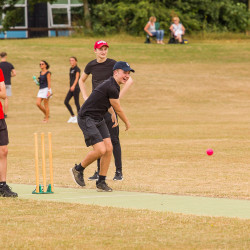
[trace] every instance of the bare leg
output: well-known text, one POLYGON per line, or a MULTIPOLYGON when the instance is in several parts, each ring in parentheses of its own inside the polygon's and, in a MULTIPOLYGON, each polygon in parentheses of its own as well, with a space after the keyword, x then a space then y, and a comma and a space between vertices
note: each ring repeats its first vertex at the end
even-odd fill
POLYGON ((8 108, 8 97, 6 97, 6 99, 4 101, 4 114, 6 114, 7 116, 8 108))
POLYGON ((36 104, 37 106, 44 114, 46 117, 46 111, 44 107, 42 105, 42 100, 44 99, 40 98, 37 98, 36 104))
POLYGON ((7 168, 7 158, 8 150, 7 145, 5 146, 0 146, 0 182, 6 182, 7 168))
POLYGON ((88 153, 81 163, 81 165, 85 168, 93 162, 100 158, 101 157, 106 153, 105 143, 104 142, 100 142, 93 145, 93 150, 88 153))
POLYGON ((47 122, 49 118, 49 99, 44 99, 45 114, 45 119, 43 120, 47 122))
POLYGON ((177 36, 179 43, 183 42, 182 41, 182 36, 180 35, 177 36))
POLYGON ((106 152, 105 153, 101 158, 100 167, 100 171, 99 175, 104 176, 106 176, 108 171, 112 155, 113 149, 112 143, 110 138, 106 138, 105 140, 104 138, 104 143, 106 148, 106 152))

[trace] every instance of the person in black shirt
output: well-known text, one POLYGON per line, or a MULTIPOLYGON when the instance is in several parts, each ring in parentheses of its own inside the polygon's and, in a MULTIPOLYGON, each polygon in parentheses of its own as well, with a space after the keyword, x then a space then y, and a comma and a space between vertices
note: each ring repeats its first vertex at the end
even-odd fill
POLYGON ((4 101, 4 117, 7 118, 8 106, 8 97, 12 95, 11 86, 11 77, 12 77, 16 76, 16 72, 13 65, 11 63, 7 62, 7 53, 5 52, 1 52, 0 57, 1 57, 0 68, 3 72, 5 80, 6 92, 7 96, 4 101))
POLYGON ((111 159, 113 147, 108 129, 104 119, 105 114, 109 111, 112 115, 114 124, 113 127, 117 126, 114 110, 120 118, 125 124, 127 131, 130 127, 130 124, 120 105, 119 97, 121 84, 125 84, 128 80, 130 75, 130 71, 135 72, 130 67, 128 63, 120 61, 115 64, 113 68, 113 76, 106 80, 95 88, 89 97, 82 106, 78 114, 78 122, 79 126, 83 132, 85 139, 86 146, 93 146, 93 150, 89 152, 80 164, 76 165, 70 171, 75 182, 80 186, 85 186, 84 177, 83 173, 85 168, 97 159, 101 158, 100 163, 100 170, 98 179, 96 185, 98 191, 103 191, 110 192, 113 190, 106 184, 105 180, 111 159))
MULTIPOLYGON (((80 78, 79 83, 82 94, 85 101, 87 100, 88 96, 86 90, 85 82, 90 74, 92 74, 92 91, 101 83, 108 78, 113 75, 113 66, 115 65, 116 61, 107 57, 108 49, 109 47, 106 41, 100 40, 95 43, 94 47, 94 51, 96 55, 96 59, 91 61, 86 65, 85 69, 80 78)), ((108 127, 113 147, 113 153, 115 161, 116 171, 115 175, 113 180, 123 180, 122 167, 121 147, 119 137, 119 126, 113 127, 114 124, 109 113, 106 113, 104 117, 106 123, 108 127)), ((124 95, 131 85, 132 85, 133 81, 130 76, 128 80, 122 89, 120 93, 120 99, 124 95)), ((88 180, 98 180, 98 175, 100 168, 100 159, 97 162, 98 169, 93 176, 89 177, 88 180)))
POLYGON ((69 103, 70 100, 73 96, 77 110, 78 113, 80 109, 79 98, 79 96, 80 90, 78 82, 80 75, 80 69, 77 65, 77 58, 75 57, 70 57, 70 62, 71 66, 69 74, 70 78, 70 88, 65 99, 64 103, 69 111, 71 115, 71 116, 68 121, 68 123, 77 123, 77 117, 75 116, 73 111, 69 103))

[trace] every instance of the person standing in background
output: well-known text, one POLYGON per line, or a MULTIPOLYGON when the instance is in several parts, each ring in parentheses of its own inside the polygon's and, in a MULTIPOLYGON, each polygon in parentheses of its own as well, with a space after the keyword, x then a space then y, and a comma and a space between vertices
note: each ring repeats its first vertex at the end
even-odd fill
POLYGON ((75 116, 71 106, 70 106, 69 102, 72 97, 74 97, 75 104, 77 109, 77 113, 78 113, 80 109, 79 98, 80 90, 78 82, 80 77, 80 73, 81 71, 80 69, 77 65, 77 58, 75 57, 70 57, 70 61, 71 67, 69 72, 70 82, 70 88, 65 99, 64 103, 71 115, 71 116, 68 121, 68 123, 77 123, 77 116, 75 116))
POLYGON ((46 61, 42 60, 40 62, 40 66, 41 70, 39 80, 39 87, 40 85, 39 91, 37 95, 37 99, 36 104, 38 108, 42 111, 45 116, 43 120, 43 123, 47 123, 49 119, 49 99, 52 95, 51 84, 51 72, 49 71, 48 70, 50 66, 49 65, 46 61), (43 105, 42 106, 42 101, 45 104, 43 105))
POLYGON ((4 76, 5 81, 6 95, 7 95, 4 101, 4 118, 7 118, 8 108, 8 97, 12 95, 11 86, 11 77, 12 77, 16 76, 16 72, 13 65, 11 63, 7 62, 7 53, 5 52, 1 52, 0 56, 1 60, 0 65, 0 70, 1 68, 4 76))

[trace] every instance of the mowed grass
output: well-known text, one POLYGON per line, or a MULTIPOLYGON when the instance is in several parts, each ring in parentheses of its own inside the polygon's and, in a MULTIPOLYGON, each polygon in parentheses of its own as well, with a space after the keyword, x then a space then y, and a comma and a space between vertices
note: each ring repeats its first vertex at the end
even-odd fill
MULTIPOLYGON (((143 39, 124 37, 106 38, 110 45, 109 58, 128 61, 137 72, 133 75, 134 85, 121 102, 132 125, 131 130, 124 132, 124 125, 120 121, 120 134, 123 156, 124 181, 119 183, 112 181, 115 170, 113 160, 108 175, 108 183, 115 190, 121 190, 172 194, 249 199, 250 159, 250 87, 250 56, 250 40, 192 41, 186 46, 143 44, 143 39), (205 154, 208 148, 214 148, 214 155, 209 157, 205 154)), ((216 248, 249 249, 249 220, 201 217, 152 212, 67 204, 0 199, 4 209, 1 213, 2 227, 7 229, 0 237, 2 245, 6 248, 35 248, 43 246, 47 249, 64 248, 173 248, 177 249, 196 248, 212 249, 216 248)), ((9 54, 8 60, 14 64, 18 75, 13 80, 13 96, 10 100, 10 107, 7 121, 10 139, 8 161, 8 182, 16 183, 35 184, 34 149, 34 132, 52 132, 53 143, 54 180, 56 186, 76 187, 68 171, 74 164, 80 162, 90 149, 86 148, 82 133, 76 124, 67 124, 69 114, 63 103, 69 87, 69 56, 78 57, 78 64, 83 71, 87 62, 94 59, 93 43, 100 38, 46 38, 39 39, 1 41, 1 49, 9 54), (39 74, 39 63, 42 58, 51 63, 53 97, 50 102, 51 118, 48 124, 41 124, 43 117, 35 104, 38 89, 31 77, 39 74)), ((96 167, 93 163, 86 171, 86 178, 93 174, 96 167)), ((88 182, 86 188, 95 188, 95 184, 88 182)), ((91 79, 88 79, 88 90, 91 90, 91 79)))
POLYGON ((185 216, 178 214, 138 210, 121 209, 108 207, 106 208, 88 205, 83 206, 75 204, 43 202, 5 199, 1 198, 0 201, 5 206, 0 206, 1 229, 0 240, 2 249, 112 249, 249 249, 249 236, 250 220, 241 220, 230 218, 201 217, 190 215, 185 216))

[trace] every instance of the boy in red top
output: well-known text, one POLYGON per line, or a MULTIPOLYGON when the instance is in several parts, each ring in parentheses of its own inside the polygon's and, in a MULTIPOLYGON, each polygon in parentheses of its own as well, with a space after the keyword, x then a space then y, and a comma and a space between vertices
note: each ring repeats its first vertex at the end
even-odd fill
MULTIPOLYGON (((11 188, 6 184, 7 166, 7 158, 8 150, 7 146, 9 142, 8 137, 8 133, 7 126, 5 122, 4 115, 1 102, 0 103, 0 197, 18 197, 17 193, 11 191, 11 188)), ((6 97, 6 90, 5 86, 3 73, 1 69, 0 70, 0 99, 5 99, 6 97)))

